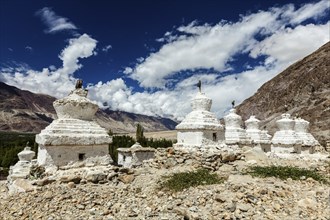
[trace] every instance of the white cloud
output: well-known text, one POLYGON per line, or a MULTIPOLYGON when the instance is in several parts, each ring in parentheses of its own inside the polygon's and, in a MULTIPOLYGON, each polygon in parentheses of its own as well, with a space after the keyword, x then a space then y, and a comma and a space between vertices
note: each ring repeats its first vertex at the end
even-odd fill
POLYGON ((289 18, 291 23, 296 24, 298 24, 308 19, 316 19, 320 17, 325 15, 325 13, 329 10, 329 6, 330 4, 328 0, 323 0, 316 3, 312 3, 306 4, 297 10, 294 10, 294 6, 293 5, 289 5, 288 9, 283 13, 284 16, 289 18))
POLYGON ((57 97, 62 97, 68 94, 68 92, 74 88, 75 83, 76 79, 74 78, 73 73, 77 70, 83 66, 79 62, 79 58, 86 58, 92 56, 96 45, 97 41, 90 37, 86 34, 84 34, 79 37, 70 40, 68 46, 64 48, 59 57, 63 62, 63 67, 56 69, 57 68, 51 65, 49 68, 45 68, 41 71, 36 71, 25 67, 20 69, 16 68, 6 69, 2 68, 0 72, 0 80, 8 84, 19 87, 19 88, 29 90, 33 92, 40 93, 48 94, 57 97))
POLYGON ((260 53, 257 55, 265 55, 269 56, 268 61, 280 60, 289 63, 305 55, 314 50, 328 39, 329 35, 325 33, 327 25, 316 25, 296 27, 295 25, 310 18, 317 18, 322 16, 330 8, 324 0, 314 4, 306 4, 294 11, 294 5, 286 5, 280 8, 271 8, 267 11, 260 11, 256 13, 245 16, 241 15, 241 19, 237 22, 233 23, 222 21, 215 25, 205 24, 200 25, 195 21, 187 25, 177 28, 178 33, 166 32, 163 38, 157 40, 161 42, 167 42, 156 52, 152 53, 142 62, 138 62, 131 73, 129 73, 131 78, 137 80, 142 87, 147 87, 165 88, 172 79, 176 77, 179 72, 187 70, 193 71, 197 69, 213 69, 219 72, 225 71, 229 68, 234 56, 252 52, 251 55, 257 53, 255 47, 262 47, 263 43, 270 41, 279 41, 269 50, 277 50, 276 46, 285 49, 281 44, 289 45, 290 51, 288 52, 279 51, 278 56, 274 56, 266 51, 259 49, 260 53), (292 28, 284 28, 288 23, 295 24, 292 28), (302 42, 307 44, 300 46, 296 46, 302 42), (313 32, 316 31, 314 35, 305 35, 313 32))
POLYGON ((62 51, 60 56, 59 57, 63 62, 63 64, 62 71, 68 74, 71 74, 78 69, 81 68, 81 64, 79 64, 79 58, 86 58, 96 54, 94 50, 96 46, 97 42, 97 41, 86 34, 84 34, 80 36, 80 37, 72 39, 69 42, 69 46, 68 46, 62 51))
POLYGON ((253 36, 261 30, 261 28, 271 24, 275 22, 276 16, 269 12, 260 12, 242 18, 239 22, 232 24, 220 23, 212 27, 208 25, 204 25, 195 27, 193 23, 187 26, 177 29, 184 33, 177 40, 166 44, 157 52, 149 55, 142 64, 137 64, 131 76, 133 79, 138 80, 143 87, 153 87, 164 88, 166 84, 166 78, 173 76, 180 71, 204 68, 208 69, 212 68, 218 71, 225 71, 228 67, 228 63, 236 53, 240 52, 246 47, 254 41, 253 36), (191 37, 184 34, 193 34, 191 37))
POLYGON ((125 74, 129 74, 133 72, 133 69, 129 67, 126 67, 123 72, 125 74))
POLYGON ((65 30, 74 30, 78 28, 71 22, 69 22, 67 18, 56 15, 56 14, 52 9, 48 7, 44 7, 36 12, 36 15, 40 16, 42 20, 48 28, 44 31, 47 33, 54 33, 65 30))
POLYGON ((28 51, 32 52, 33 50, 34 49, 30 46, 26 46, 25 49, 28 51))
POLYGON ((108 45, 102 48, 103 53, 104 52, 108 52, 107 51, 112 48, 112 46, 110 45, 108 45))
POLYGON ((330 26, 330 22, 323 25, 319 25, 309 24, 305 26, 300 25, 293 29, 291 28, 282 29, 278 31, 271 36, 258 43, 251 51, 250 54, 254 59, 260 55, 266 55, 273 59, 271 62, 277 61, 285 65, 291 64, 317 49, 322 45, 329 41, 330 26))
MULTIPOLYGON (((100 107, 109 107, 113 109, 149 115, 169 116, 174 118, 181 119, 191 110, 189 101, 198 91, 195 84, 202 79, 202 89, 213 101, 212 109, 220 118, 229 109, 233 99, 238 104, 251 95, 264 83, 280 72, 289 65, 307 55, 329 40, 329 22, 325 24, 315 23, 303 24, 299 22, 321 16, 325 10, 321 10, 319 5, 324 5, 324 0, 317 3, 304 5, 295 10, 293 5, 287 5, 280 8, 274 8, 241 17, 236 23, 222 21, 215 25, 192 23, 180 27, 174 32, 166 32, 162 40, 163 46, 157 51, 144 58, 137 58, 136 66, 124 68, 123 73, 139 82, 142 87, 158 87, 158 90, 146 90, 142 92, 134 92, 121 78, 95 84, 88 84, 90 98, 98 103, 100 107), (238 71, 233 63, 243 55, 249 58, 251 62, 244 60, 245 69, 238 71), (221 74, 229 70, 231 71, 231 75, 221 74), (189 69, 189 75, 181 72, 189 69), (309 9, 314 13, 309 13, 309 9)), ((74 87, 75 79, 74 72, 82 67, 78 60, 94 55, 97 41, 85 34, 70 41, 68 46, 61 53, 60 58, 63 62, 63 66, 59 68, 51 66, 40 71, 27 70, 25 73, 14 68, 0 71, 0 80, 13 85, 36 92, 46 93, 58 97, 63 97, 74 87)))

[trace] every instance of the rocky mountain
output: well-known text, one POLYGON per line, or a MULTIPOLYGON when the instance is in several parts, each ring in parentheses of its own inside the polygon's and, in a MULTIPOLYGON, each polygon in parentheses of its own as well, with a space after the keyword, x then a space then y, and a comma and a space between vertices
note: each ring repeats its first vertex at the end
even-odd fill
POLYGON ((0 81, 0 131, 9 131, 32 132, 38 132, 49 124, 56 116, 55 111, 52 105, 53 101, 55 101, 55 98, 47 95, 36 94, 10 86, 0 81))
MULTIPOLYGON (((52 104, 55 100, 55 98, 47 95, 37 94, 10 86, 0 81, 0 131, 38 132, 43 129, 56 118, 56 114, 52 104)), ((134 132, 136 128, 136 123, 140 123, 146 131, 155 131, 170 130, 174 129, 177 123, 170 119, 165 118, 148 116, 119 111, 114 111, 108 109, 104 110, 100 110, 96 113, 96 117, 95 119, 100 125, 117 133, 121 133, 134 132)))
POLYGON ((310 122, 310 132, 324 145, 326 140, 330 140, 330 41, 316 51, 299 61, 290 66, 271 80, 266 83, 251 97, 247 99, 241 104, 237 108, 238 113, 246 120, 252 114, 257 116, 261 120, 263 120, 262 125, 267 127, 272 135, 276 129, 275 121, 279 119, 282 113, 289 113, 294 117, 300 117, 310 122))

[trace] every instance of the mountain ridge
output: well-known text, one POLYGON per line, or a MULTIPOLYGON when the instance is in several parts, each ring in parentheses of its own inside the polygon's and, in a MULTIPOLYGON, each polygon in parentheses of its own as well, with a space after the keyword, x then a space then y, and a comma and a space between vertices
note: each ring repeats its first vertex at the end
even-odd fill
POLYGON ((276 131, 276 127, 275 123, 283 113, 289 113, 294 117, 300 117, 310 122, 310 131, 321 144, 325 145, 325 141, 330 139, 330 52, 330 41, 314 52, 293 64, 273 78, 261 86, 254 95, 247 99, 237 106, 237 111, 242 117, 244 121, 253 114, 261 120, 261 126, 266 126, 267 130, 272 134, 276 131))
MULTIPOLYGON (((31 132, 38 133, 48 125, 56 118, 57 118, 55 110, 52 103, 57 99, 51 96, 42 94, 36 94, 29 91, 19 89, 13 86, 8 85, 0 81, 0 131, 31 132)), ((139 123, 144 127, 145 131, 155 131, 170 130, 174 129, 177 123, 171 119, 144 115, 131 113, 120 111, 115 111, 108 109, 99 109, 96 114, 94 119, 103 127, 116 133, 127 133, 134 132, 136 128, 136 124, 139 123)))

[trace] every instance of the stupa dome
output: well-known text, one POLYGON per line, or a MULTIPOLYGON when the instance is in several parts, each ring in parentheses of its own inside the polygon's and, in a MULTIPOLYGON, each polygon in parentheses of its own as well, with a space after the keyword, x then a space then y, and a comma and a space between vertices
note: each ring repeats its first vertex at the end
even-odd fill
POLYGON ((222 129, 222 126, 214 113, 210 112, 212 101, 210 98, 206 97, 204 93, 199 92, 196 96, 196 97, 192 99, 191 104, 193 111, 189 113, 183 121, 178 125, 176 127, 177 130, 218 130, 222 129))
POLYGON ((84 120, 91 121, 95 114, 98 109, 98 106, 86 98, 87 94, 87 90, 79 89, 77 89, 73 91, 67 97, 54 101, 53 105, 59 119, 64 119, 68 118, 75 119, 79 119, 84 120))
POLYGON ((237 114, 236 113, 236 109, 232 108, 231 110, 230 108, 229 114, 224 117, 226 129, 229 128, 240 128, 242 123, 242 117, 237 114))
POLYGON ((294 130, 294 126, 295 122, 290 118, 290 114, 282 114, 281 116, 282 118, 280 120, 276 121, 276 124, 280 131, 281 130, 294 130))
POLYGON ((245 124, 247 128, 247 130, 259 130, 259 126, 260 120, 258 120, 255 116, 251 115, 253 116, 249 116, 251 117, 245 121, 245 124))

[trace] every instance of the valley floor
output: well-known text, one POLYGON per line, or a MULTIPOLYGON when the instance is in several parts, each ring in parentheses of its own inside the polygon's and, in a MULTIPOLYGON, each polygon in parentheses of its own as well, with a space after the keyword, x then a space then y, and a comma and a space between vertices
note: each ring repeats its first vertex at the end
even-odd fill
MULTIPOLYGON (((78 184, 64 183, 59 180, 45 186, 38 186, 31 192, 8 195, 4 180, 0 182, 0 219, 109 219, 153 219, 157 220, 196 219, 214 220, 223 219, 276 219, 287 220, 309 219, 328 220, 330 215, 330 189, 328 185, 316 181, 310 178, 303 180, 281 180, 273 177, 267 178, 259 178, 244 174, 246 169, 249 165, 243 158, 224 163, 219 163, 217 158, 202 155, 198 156, 185 155, 165 150, 158 154, 156 158, 147 162, 141 167, 128 170, 108 166, 107 180, 97 184, 86 182, 78 184), (226 179, 223 183, 186 189, 181 192, 170 192, 160 187, 160 182, 164 177, 176 172, 195 170, 200 167, 208 167, 220 176, 226 179)), ((330 174, 330 161, 321 161, 277 160, 270 158, 265 164, 288 165, 303 167, 315 168, 326 175, 330 174)))

